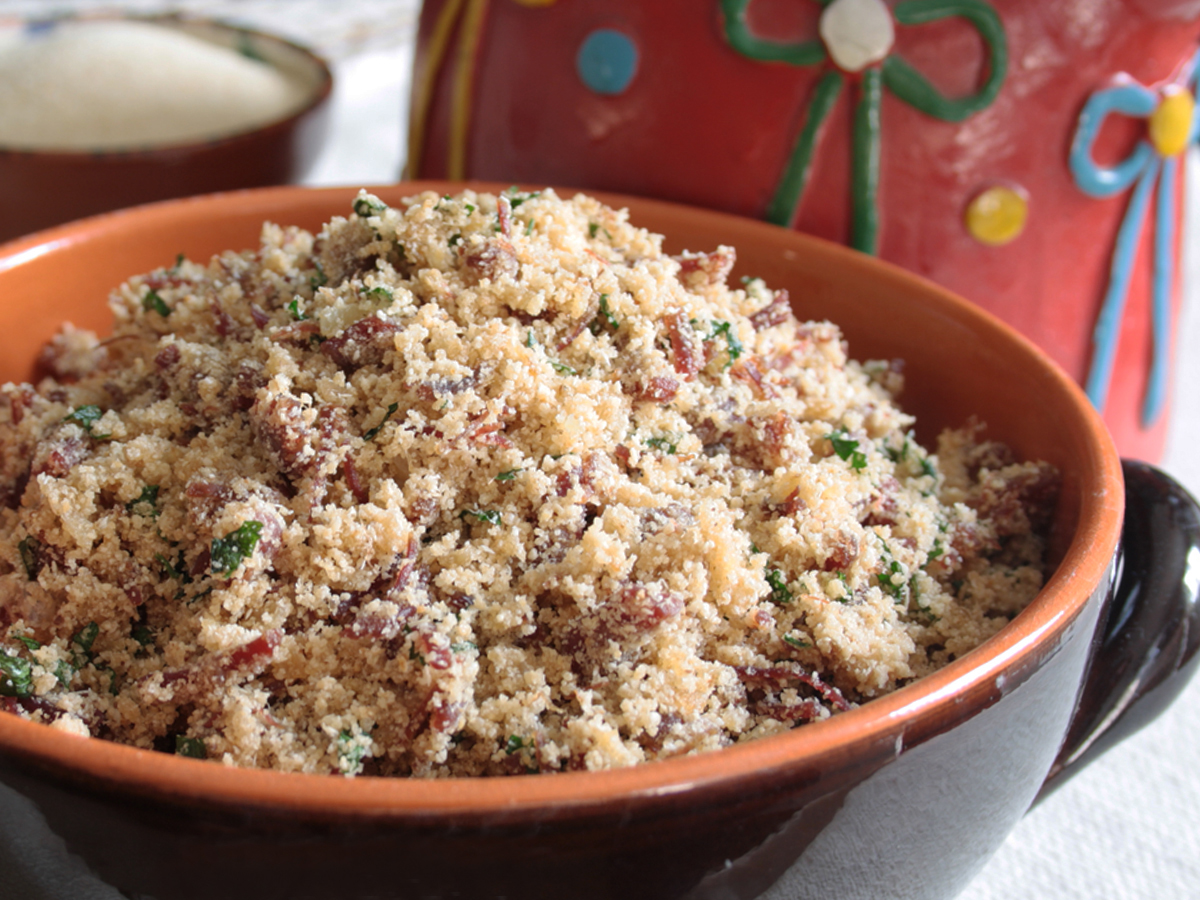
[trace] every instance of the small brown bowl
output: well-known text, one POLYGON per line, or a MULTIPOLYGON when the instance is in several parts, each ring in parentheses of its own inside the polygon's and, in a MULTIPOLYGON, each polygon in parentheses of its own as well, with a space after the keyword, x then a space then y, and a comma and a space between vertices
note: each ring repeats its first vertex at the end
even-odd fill
POLYGON ((308 50, 276 36, 212 20, 176 15, 127 18, 181 31, 200 39, 262 59, 304 85, 307 99, 297 111, 260 127, 211 140, 91 152, 14 149, 0 146, 0 241, 92 214, 148 202, 217 191, 291 183, 300 180, 313 163, 325 139, 333 78, 326 62, 308 50))
MULTIPOLYGON (((446 780, 347 778, 237 769, 68 735, 0 711, 0 780, 30 799, 67 846, 122 892, 159 898, 340 898, 392 897, 651 898, 948 898, 961 890, 1031 805, 1097 752, 1139 727, 1174 698, 1200 659, 1200 614, 1187 560, 1200 551, 1200 511, 1183 490, 1145 464, 1122 464, 1102 423, 1076 385, 1027 340, 979 309, 910 273, 844 248, 762 223, 660 202, 598 194, 609 204, 628 207, 634 222, 664 234, 669 252, 731 244, 738 248, 738 269, 788 290, 800 318, 829 318, 841 324, 855 357, 906 359, 905 407, 920 416, 922 438, 976 414, 1021 456, 1056 463, 1065 478, 1055 522, 1056 570, 1031 605, 990 641, 929 677, 828 720, 729 748, 615 771, 446 780)), ((0 380, 28 377, 40 346, 64 319, 101 331, 109 327, 104 297, 131 274, 170 264, 180 251, 197 260, 224 249, 254 247, 263 219, 310 228, 350 211, 354 190, 274 188, 157 204, 68 225, 0 247, 0 380)), ((423 189, 456 192, 460 184, 414 183, 375 189, 392 204, 423 189)))

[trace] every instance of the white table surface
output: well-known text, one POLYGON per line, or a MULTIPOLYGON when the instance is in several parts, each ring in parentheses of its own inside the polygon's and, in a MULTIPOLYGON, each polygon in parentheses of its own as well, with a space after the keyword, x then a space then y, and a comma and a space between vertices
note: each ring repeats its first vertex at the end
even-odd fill
MULTIPOLYGON (((1200 897, 1200 682, 1198 678, 1160 719, 1101 758, 1026 817, 962 896, 962 900, 1109 900, 1195 900, 1200 897)), ((312 185, 379 184, 396 180, 404 159, 403 137, 418 0, 185 0, 173 3, 134 0, 118 6, 141 11, 181 8, 255 25, 307 43, 331 61, 335 76, 331 141, 306 181, 312 185)), ((1179 362, 1175 373, 1173 426, 1162 467, 1200 497, 1200 252, 1200 168, 1194 157, 1189 176, 1190 202, 1185 280, 1190 285, 1176 335, 1179 362)), ((97 882, 76 860, 68 859, 60 843, 12 805, 0 808, 0 900, 121 900, 116 892, 97 882)), ((114 8, 117 4, 80 0, 0 0, 0 17, 76 9, 114 8)))

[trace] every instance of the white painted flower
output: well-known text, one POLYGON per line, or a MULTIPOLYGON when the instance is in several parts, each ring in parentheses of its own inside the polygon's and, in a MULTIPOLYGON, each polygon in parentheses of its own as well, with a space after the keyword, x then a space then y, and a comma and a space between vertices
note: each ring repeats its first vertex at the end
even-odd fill
POLYGON ((833 61, 845 71, 856 72, 887 57, 895 41, 895 32, 891 12, 882 0, 834 0, 820 15, 819 32, 833 61))

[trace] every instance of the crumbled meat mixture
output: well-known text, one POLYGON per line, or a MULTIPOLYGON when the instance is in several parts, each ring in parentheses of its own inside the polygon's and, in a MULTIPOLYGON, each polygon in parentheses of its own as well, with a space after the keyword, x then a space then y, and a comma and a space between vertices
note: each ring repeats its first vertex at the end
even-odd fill
POLYGON ((317 234, 266 224, 259 250, 176 264, 130 280, 113 294, 114 334, 104 341, 67 327, 39 359, 40 384, 0 387, 0 709, 81 734, 239 765, 352 775, 483 775, 607 768, 716 748, 822 719, 901 686, 967 652, 1008 622, 1040 589, 1044 534, 1058 485, 1051 466, 1018 461, 971 422, 943 436, 934 453, 918 445, 894 398, 904 382, 898 362, 854 363, 835 325, 795 320, 786 294, 753 279, 732 290, 733 249, 665 256, 659 239, 588 196, 564 200, 550 192, 415 197, 392 209, 367 193, 317 234))

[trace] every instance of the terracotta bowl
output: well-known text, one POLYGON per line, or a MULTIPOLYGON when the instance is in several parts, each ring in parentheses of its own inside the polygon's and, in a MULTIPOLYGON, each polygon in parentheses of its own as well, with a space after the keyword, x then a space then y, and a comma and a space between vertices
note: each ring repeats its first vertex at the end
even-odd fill
POLYGON ((6 240, 73 219, 136 204, 215 191, 291 183, 300 180, 313 163, 325 139, 332 79, 328 64, 310 51, 276 36, 215 21, 178 15, 130 17, 177 29, 214 44, 258 56, 305 86, 308 100, 293 114, 251 130, 214 140, 91 152, 61 152, 18 150, 0 146, 0 240, 6 240))
MULTIPOLYGON (((66 735, 0 712, 0 780, 30 799, 71 850, 125 894, 175 898, 519 897, 524 898, 946 898, 963 888, 1031 805, 1096 753, 1145 722, 1174 697, 1199 660, 1200 616, 1186 561, 1200 543, 1200 511, 1183 490, 1143 463, 1122 465, 1102 424, 1075 384, 1028 341, 975 307, 911 274, 847 249, 762 223, 658 202, 600 195, 609 203, 630 208, 634 222, 666 234, 669 251, 737 246, 738 269, 789 290, 798 314, 840 322, 855 357, 904 357, 909 385, 902 403, 921 418, 920 438, 976 413, 1021 456, 1046 458, 1061 468, 1065 483, 1054 526, 1057 570, 1031 606, 988 643, 924 680, 826 721, 728 749, 615 771, 435 781, 314 776, 238 769, 66 735)), ((60 227, 0 249, 0 380, 26 377, 40 345, 64 319, 104 332, 109 321, 103 298, 123 278, 175 260, 255 245, 262 220, 313 227, 350 209, 353 190, 274 188, 157 204, 60 227)), ((463 185, 417 183, 376 189, 392 203, 423 188, 452 192, 463 185)))

